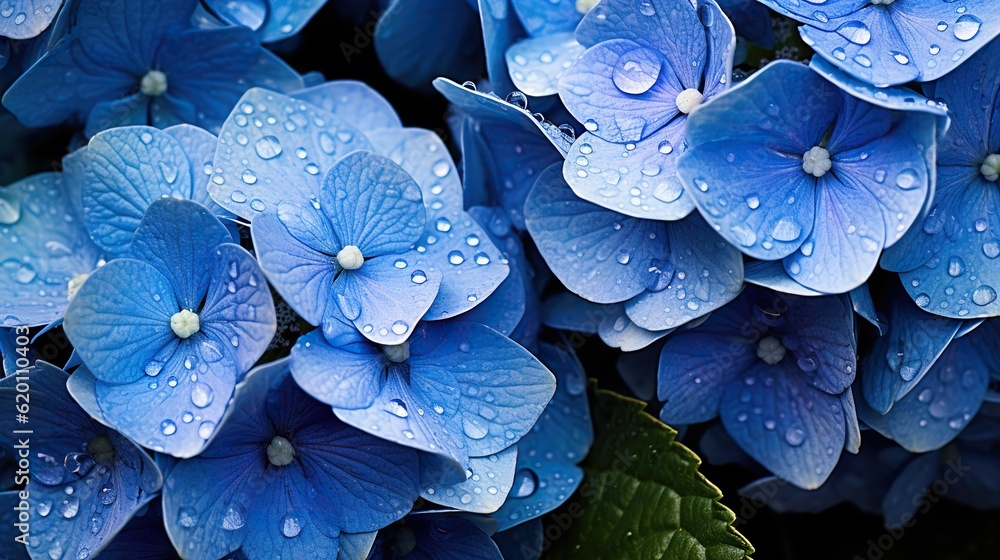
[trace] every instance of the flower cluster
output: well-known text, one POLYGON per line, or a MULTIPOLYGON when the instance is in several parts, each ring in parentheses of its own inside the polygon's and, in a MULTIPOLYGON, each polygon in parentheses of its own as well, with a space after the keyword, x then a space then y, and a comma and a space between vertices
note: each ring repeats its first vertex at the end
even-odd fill
MULTIPOLYGON (((696 443, 710 462, 735 462, 765 477, 740 490, 749 497, 781 481, 769 504, 779 511, 817 511, 848 499, 894 526, 908 523, 919 504, 908 497, 931 486, 957 456, 992 474, 1000 457, 1000 300, 1000 13, 982 1, 918 0, 397 0, 324 6, 325 0, 0 0, 0 83, 4 156, 56 165, 0 167, 0 294, 0 424, 6 434, 32 433, 30 451, 16 439, 0 440, 0 472, 30 464, 30 477, 0 480, 1 520, 17 530, 0 548, 10 558, 131 558, 137 543, 152 554, 198 560, 276 558, 537 560, 544 557, 543 516, 567 503, 591 472, 581 464, 593 444, 587 377, 623 384, 675 428, 712 421, 696 443), (451 104, 438 131, 403 126, 422 109, 401 112, 366 83, 292 67, 329 17, 365 22, 384 73, 417 96, 451 104), (758 53, 804 53, 814 49, 813 61, 765 61, 758 53), (3 517, 23 504, 30 531, 3 517), (804 50, 786 45, 798 21, 804 50), (598 360, 585 369, 575 352, 582 347, 598 360), (617 358, 620 380, 599 372, 617 358), (41 136, 55 157, 34 155, 41 136)), ((985 474, 962 479, 948 497, 976 508, 1000 507, 996 481, 985 474)), ((620 510, 656 507, 648 501, 614 506, 620 510)))

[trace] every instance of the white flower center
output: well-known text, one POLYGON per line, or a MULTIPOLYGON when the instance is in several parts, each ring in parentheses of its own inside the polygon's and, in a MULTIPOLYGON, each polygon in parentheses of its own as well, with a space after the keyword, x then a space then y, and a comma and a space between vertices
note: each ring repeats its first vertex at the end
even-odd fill
POLYGON ((829 151, 821 146, 814 146, 802 156, 802 167, 805 172, 810 174, 817 178, 819 178, 826 174, 831 168, 832 164, 829 151))
POLYGON ((140 90, 143 95, 154 97, 162 95, 167 91, 168 85, 167 76, 162 71, 156 70, 151 70, 141 79, 140 90))
POLYGON ((986 157, 981 166, 980 171, 986 180, 996 182, 1000 177, 1000 154, 991 154, 986 157))
POLYGON ((396 345, 386 345, 382 346, 383 352, 387 359, 393 362, 398 363, 406 361, 410 356, 409 342, 404 342, 396 345))
POLYGON ((758 357, 768 364, 773 365, 779 363, 785 356, 786 350, 777 337, 769 336, 759 341, 756 352, 758 357))
POLYGON ((871 4, 876 5, 887 5, 891 4, 895 1, 893 0, 871 0, 871 4))
POLYGON ((586 14, 597 4, 599 0, 576 0, 575 5, 576 11, 581 14, 586 14))
POLYGON ((72 278, 68 283, 67 294, 67 300, 71 301, 75 296, 80 288, 90 275, 87 273, 81 273, 72 278))
POLYGON ((674 102, 681 113, 688 114, 701 104, 703 98, 703 94, 695 88, 688 88, 678 94, 674 102))
POLYGON ((364 262, 364 258, 360 249, 357 246, 349 245, 341 249, 336 256, 337 263, 344 269, 349 270, 354 270, 360 268, 364 262))
POLYGON ((290 441, 281 436, 275 436, 267 447, 266 451, 270 464, 277 466, 285 466, 291 463, 295 456, 295 451, 290 441))
POLYGON ((180 338, 185 339, 191 336, 200 330, 200 323, 199 316, 195 313, 185 308, 171 316, 170 322, 171 330, 180 338))

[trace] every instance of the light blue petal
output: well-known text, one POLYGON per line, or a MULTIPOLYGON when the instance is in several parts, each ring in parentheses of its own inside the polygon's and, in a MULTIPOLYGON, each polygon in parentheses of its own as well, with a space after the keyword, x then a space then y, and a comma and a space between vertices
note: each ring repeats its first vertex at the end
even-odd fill
POLYGON ((815 290, 810 289, 797 282, 789 276, 781 261, 772 261, 760 260, 746 263, 745 268, 745 281, 749 284, 765 287, 783 293, 800 296, 819 296, 824 294, 815 290))
POLYGON ((474 513, 489 514, 497 511, 504 503, 515 479, 515 468, 517 463, 518 449, 516 444, 496 454, 483 457, 471 457, 466 471, 467 480, 454 484, 443 484, 439 481, 442 469, 446 469, 435 455, 421 455, 421 498, 438 505, 474 513))
POLYGON ((653 401, 656 397, 657 371, 658 359, 662 346, 657 344, 631 352, 623 353, 618 359, 616 366, 616 371, 630 391, 635 397, 645 402, 653 401))
POLYGON ((416 128, 404 128, 402 129, 379 130, 368 133, 369 139, 377 152, 403 168, 420 187, 424 203, 428 211, 428 215, 435 215, 446 209, 452 209, 463 206, 462 183, 455 166, 441 137, 432 131, 416 128))
POLYGON ((321 109, 280 94, 254 87, 246 93, 226 120, 219 135, 219 148, 214 164, 216 168, 209 185, 209 193, 222 207, 245 219, 251 220, 268 208, 275 209, 280 201, 291 201, 301 205, 318 196, 322 179, 335 162, 351 151, 372 148, 360 131, 321 109))
POLYGON ((510 72, 504 54, 513 43, 526 35, 524 28, 508 0, 470 0, 473 4, 478 3, 480 21, 485 52, 487 75, 495 91, 505 94, 514 90, 510 77, 510 72))
POLYGON ((146 376, 145 371, 156 372, 159 363, 171 356, 179 338, 171 331, 170 318, 181 309, 169 279, 150 264, 132 259, 117 259, 94 271, 79 290, 67 309, 64 324, 66 335, 85 363, 99 379, 119 383, 133 382, 146 376))
POLYGON ((920 453, 940 448, 953 439, 977 412, 982 403, 989 381, 989 369, 983 362, 976 345, 981 343, 974 334, 953 341, 915 386, 894 404, 886 414, 881 415, 864 404, 859 402, 859 413, 861 420, 874 429, 897 442, 909 451, 920 453))
POLYGON ((828 478, 838 460, 845 443, 845 429, 844 412, 839 398, 811 388, 800 379, 798 371, 791 367, 787 359, 771 367, 762 361, 742 374, 739 380, 728 385, 722 399, 720 413, 727 431, 745 451, 776 475, 804 489, 816 489, 828 478), (752 377, 757 378, 757 383, 747 384, 745 380, 752 377), (741 398, 745 393, 750 399, 741 398))
POLYGON ((89 239, 82 220, 74 207, 71 192, 59 173, 45 173, 29 177, 0 190, 0 229, 5 235, 0 247, 0 327, 11 327, 22 325, 34 326, 47 324, 61 317, 69 301, 69 283, 75 278, 88 274, 96 268, 102 253, 89 239))
POLYGON ((539 250, 554 273, 569 290, 595 303, 613 303, 622 301, 642 293, 655 278, 649 269, 653 260, 669 257, 669 244, 664 225, 660 222, 627 217, 578 198, 563 180, 560 165, 554 164, 541 173, 526 201, 525 210, 526 224, 539 250))
POLYGON ((650 331, 637 326, 627 314, 624 303, 606 304, 596 304, 570 293, 558 293, 545 300, 543 320, 544 324, 549 327, 592 334, 599 334, 603 342, 613 348, 619 348, 626 353, 644 348, 670 333, 672 330, 650 331))
POLYGON ((321 303, 325 308, 323 319, 324 329, 329 328, 335 322, 345 319, 351 322, 371 341, 382 344, 398 344, 404 342, 413 332, 414 327, 431 307, 442 285, 441 273, 433 268, 421 268, 419 263, 409 264, 417 255, 411 252, 400 257, 384 256, 366 260, 362 266, 356 270, 342 271, 332 287, 332 299, 321 303))
POLYGON ((366 134, 382 128, 401 129, 402 125, 398 116, 389 102, 376 91, 363 82, 350 80, 334 80, 293 93, 293 97, 305 101, 325 110, 366 134))
POLYGON ((888 332, 876 340, 867 357, 860 365, 864 398, 868 406, 879 414, 884 414, 890 410, 894 403, 911 391, 922 379, 951 341, 962 325, 962 321, 940 317, 924 312, 916 306, 905 292, 898 288, 893 290, 886 309, 889 318, 888 332))
POLYGON ((506 60, 514 86, 528 96, 538 97, 558 94, 559 77, 583 54, 585 48, 574 39, 572 31, 567 31, 523 39, 512 45, 506 52, 506 60))
POLYGON ((299 338, 292 350, 291 370, 296 383, 312 396, 339 409, 353 409, 369 407, 377 395, 381 392, 385 382, 382 353, 376 346, 372 345, 350 325, 343 325, 338 331, 326 333, 334 343, 329 342, 322 331, 317 329, 299 338))
POLYGON ((204 0, 204 6, 210 13, 228 24, 242 25, 257 31, 263 24, 267 17, 270 2, 266 0, 253 0, 237 3, 227 2, 223 0, 204 0))
POLYGON ((721 307, 739 295, 743 285, 743 259, 738 251, 713 232, 700 216, 695 215, 678 221, 665 223, 664 242, 669 243, 669 256, 661 254, 650 263, 648 273, 656 279, 650 281, 645 292, 626 302, 626 310, 630 319, 640 328, 657 331, 675 328, 721 307))
POLYGON ((30 39, 39 35, 47 28, 57 15, 63 2, 62 0, 10 0, 4 4, 3 9, 0 13, 0 36, 16 40, 30 39))
POLYGON ((508 221, 507 235, 503 237, 496 235, 496 230, 490 227, 494 220, 506 220, 499 209, 493 208, 476 207, 470 208, 469 215, 473 217, 495 244, 503 248, 510 272, 501 284, 482 302, 472 309, 462 314, 463 320, 471 321, 486 325, 506 336, 511 336, 525 317, 526 308, 538 303, 531 284, 530 264, 526 260, 524 248, 519 237, 510 230, 508 221))
POLYGON ((679 220, 695 209, 694 199, 685 195, 683 186, 677 174, 678 157, 684 152, 684 131, 687 119, 677 118, 652 135, 637 142, 624 144, 606 141, 588 131, 575 141, 563 165, 564 178, 578 196, 588 201, 623 214, 640 218, 663 220, 679 220))

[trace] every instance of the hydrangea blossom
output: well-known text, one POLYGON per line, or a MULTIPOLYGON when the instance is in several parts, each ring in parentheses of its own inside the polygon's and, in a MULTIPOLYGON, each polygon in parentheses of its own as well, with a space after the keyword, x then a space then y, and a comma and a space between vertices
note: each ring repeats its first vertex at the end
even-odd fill
POLYGON ((190 21, 198 0, 163 2, 156 0, 127 1, 79 0, 74 5, 73 21, 65 35, 6 92, 2 103, 26 125, 37 127, 72 121, 84 122, 88 135, 116 126, 142 124, 164 127, 181 123, 195 124, 210 130, 217 129, 241 94, 250 86, 258 85, 280 90, 301 89, 301 77, 279 59, 260 47, 251 29, 241 26, 198 29, 190 21))
POLYGON ((210 446, 197 457, 180 461, 165 478, 163 504, 167 532, 180 551, 193 558, 222 558, 239 550, 245 557, 337 558, 341 534, 374 532, 403 517, 417 498, 416 452, 366 434, 339 421, 325 405, 307 396, 293 381, 288 368, 290 359, 283 359, 251 370, 236 392, 232 414, 210 446))
POLYGON ((225 227, 200 204, 166 197, 151 204, 134 235, 126 254, 91 273, 67 308, 64 326, 68 337, 95 379, 93 389, 98 405, 110 424, 141 444, 175 456, 186 457, 197 454, 214 433, 229 404, 235 384, 263 352, 275 332, 275 308, 265 280, 253 257, 232 241, 225 227))
POLYGON ((925 87, 927 96, 947 103, 952 122, 950 130, 938 147, 937 188, 929 213, 898 243, 884 254, 881 264, 885 269, 898 271, 909 296, 925 311, 953 318, 989 317, 1000 314, 997 292, 1000 288, 1000 224, 995 216, 1000 204, 996 189, 1000 162, 1000 39, 972 57, 956 71, 925 87))
POLYGON ((956 4, 948 0, 873 0, 869 2, 848 0, 824 2, 789 0, 758 0, 763 4, 783 14, 807 24, 800 28, 802 39, 828 61, 863 81, 878 85, 894 85, 914 81, 930 81, 940 78, 953 70, 1000 33, 1000 18, 991 2, 984 0, 967 1, 956 4))
POLYGON ((587 48, 579 60, 560 77, 559 94, 567 108, 588 131, 575 140, 562 169, 566 180, 580 198, 630 216, 651 219, 678 220, 694 210, 694 201, 686 195, 676 173, 679 155, 684 151, 687 115, 702 103, 728 89, 735 41, 733 28, 714 0, 701 0, 697 8, 688 0, 667 0, 660 2, 633 2, 629 0, 604 0, 588 13, 576 31, 576 39, 587 48))
POLYGON ((420 323, 408 341, 386 345, 374 344, 342 321, 302 336, 293 351, 292 370, 296 380, 310 395, 332 406, 339 419, 376 436, 452 460, 453 468, 462 472, 470 459, 498 453, 517 442, 532 427, 556 389, 553 375, 525 349, 489 328, 473 323, 454 320, 445 322, 420 323))
POLYGON ((801 298, 748 286, 737 300, 717 311, 698 327, 677 332, 667 338, 660 357, 658 395, 665 403, 659 417, 667 423, 688 424, 720 417, 727 430, 740 447, 776 475, 800 487, 810 489, 821 486, 836 465, 842 448, 857 453, 860 437, 851 386, 855 376, 857 355, 852 306, 845 296, 801 298))
POLYGON ((874 270, 881 250, 898 242, 922 211, 933 188, 935 118, 923 112, 895 112, 870 104, 833 85, 807 66, 779 60, 691 115, 688 127, 689 148, 682 158, 678 172, 703 216, 725 238, 749 256, 765 260, 782 260, 785 271, 799 284, 822 293, 842 293, 861 285, 874 270))
MULTIPOLYGON (((137 511, 157 495, 163 482, 160 472, 146 453, 119 433, 95 421, 74 402, 67 391, 67 373, 45 362, 37 362, 34 367, 0 380, 0 402, 13 411, 24 395, 16 386, 23 382, 31 385, 30 427, 45 437, 20 436, 28 441, 31 454, 29 462, 30 532, 28 551, 32 558, 94 558, 137 511)), ((7 433, 15 434, 24 428, 10 413, 0 422, 7 433)), ((18 440, 11 436, 1 444, 7 453, 16 456, 18 440)), ((4 543, 4 553, 20 546, 11 540, 4 543)))

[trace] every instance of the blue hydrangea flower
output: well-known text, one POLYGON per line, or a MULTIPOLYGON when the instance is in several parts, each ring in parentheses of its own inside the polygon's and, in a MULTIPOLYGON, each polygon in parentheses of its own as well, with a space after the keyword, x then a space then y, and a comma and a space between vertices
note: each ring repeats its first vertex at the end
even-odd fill
MULTIPOLYGON (((412 317, 394 317, 384 325, 359 322, 359 329, 371 324, 369 336, 403 340, 407 332, 400 324, 393 333, 392 325, 399 319, 411 329, 426 309, 426 320, 446 319, 472 309, 492 292, 509 273, 505 260, 479 225, 463 210, 461 181, 441 139, 431 131, 401 128, 397 117, 378 94, 357 84, 335 82, 298 93, 295 99, 258 89, 247 92, 223 127, 209 192, 221 206, 251 221, 261 213, 280 214, 280 204, 301 206, 308 215, 335 213, 333 206, 321 204, 321 185, 332 180, 333 166, 339 165, 342 173, 350 172, 349 165, 340 159, 353 150, 373 150, 386 157, 368 154, 365 161, 381 161, 378 167, 409 186, 404 195, 424 202, 425 227, 412 239, 410 227, 403 230, 392 246, 393 255, 408 254, 402 261, 388 263, 394 270, 382 272, 415 285, 411 289, 429 291, 440 276, 440 286, 431 304, 412 317), (315 100, 335 110, 333 114, 304 100, 315 100)), ((290 303, 309 321, 319 325, 319 300, 296 305, 290 297, 290 303)), ((368 218, 372 227, 381 228, 385 218, 373 207, 368 218)), ((419 215, 416 201, 401 197, 399 203, 419 215)), ((338 202, 353 211, 357 199, 338 202)), ((378 173, 364 171, 368 181, 378 180, 378 173)), ((350 219, 360 226, 361 215, 350 219)), ((424 304, 408 302, 406 309, 424 304)), ((321 235, 319 239, 331 242, 335 239, 321 235)))
POLYGON ((1000 205, 997 188, 1000 165, 1000 39, 970 58, 966 64, 938 81, 925 87, 927 96, 947 103, 953 126, 938 147, 937 188, 929 214, 898 243, 884 254, 881 263, 884 268, 899 272, 905 288, 920 308, 935 314, 956 318, 990 317, 1000 314, 997 292, 1000 288, 1000 225, 996 213, 1000 205))
POLYGON ((566 185, 560 165, 556 164, 541 172, 527 199, 525 213, 528 231, 555 276, 572 292, 589 301, 602 304, 623 303, 628 318, 640 328, 652 331, 672 329, 708 313, 732 300, 742 288, 743 265, 740 253, 713 233, 712 229, 697 215, 671 222, 648 220, 626 216, 581 199, 566 185))
POLYGON ((1000 33, 1000 15, 989 0, 973 0, 955 4, 947 0, 834 0, 830 2, 787 0, 758 0, 763 4, 782 14, 807 24, 799 28, 803 40, 825 59, 863 81, 878 85, 895 85, 915 81, 932 81, 949 73, 1000 33))
POLYGON ((582 481, 584 473, 576 464, 585 457, 593 441, 593 431, 586 394, 586 376, 583 367, 572 352, 553 345, 542 343, 538 354, 543 363, 557 376, 557 389, 553 398, 532 429, 517 443, 517 471, 513 480, 513 488, 503 505, 495 514, 501 531, 539 517, 560 506, 572 496, 582 481))
MULTIPOLYGON (((95 557, 100 551, 129 520, 135 512, 157 495, 163 482, 160 472, 147 454, 119 433, 95 421, 74 402, 65 388, 68 378, 65 372, 44 362, 39 362, 26 373, 0 379, 0 401, 12 412, 20 401, 17 385, 26 377, 31 389, 30 426, 36 435, 12 436, 2 442, 3 450, 14 456, 28 448, 17 448, 19 436, 29 441, 31 483, 25 488, 29 494, 30 524, 29 554, 34 558, 77 558, 83 560, 95 557)), ((0 422, 5 432, 11 434, 26 427, 15 422, 14 414, 8 414, 0 422)), ((4 552, 17 543, 5 542, 4 552)))
POLYGON ((172 543, 190 558, 222 558, 239 550, 244 558, 337 558, 341 536, 346 533, 368 533, 383 528, 406 515, 417 496, 417 452, 371 436, 338 420, 327 407, 300 390, 289 373, 288 358, 254 369, 237 390, 231 415, 209 447, 197 457, 180 461, 165 478, 163 498, 164 518, 172 543))
POLYGON ((255 31, 260 42, 272 42, 294 37, 329 0, 255 0, 236 2, 225 0, 203 0, 203 4, 211 14, 228 24, 245 26, 255 31))
POLYGON ((434 87, 451 102, 453 107, 463 116, 460 133, 465 206, 488 205, 502 206, 508 213, 510 219, 517 228, 524 230, 524 202, 538 174, 549 165, 562 161, 575 135, 571 126, 555 127, 546 121, 540 121, 527 111, 527 100, 513 95, 510 100, 523 102, 524 106, 506 102, 493 95, 486 94, 443 78, 434 80, 434 87))
POLYGON ((874 270, 881 250, 897 242, 921 213, 932 191, 936 119, 925 112, 894 112, 869 103, 836 86, 802 64, 778 60, 690 116, 687 133, 689 145, 677 171, 703 216, 720 234, 746 254, 762 260, 782 260, 785 271, 799 284, 821 293, 842 293, 861 285, 874 270))
POLYGON ((425 229, 426 215, 419 187, 408 174, 388 159, 369 152, 355 152, 344 157, 326 175, 319 197, 313 205, 290 202, 279 203, 275 213, 263 213, 254 220, 252 232, 259 260, 280 293, 308 321, 332 330, 342 318, 352 322, 365 336, 378 343, 397 344, 404 341, 435 299, 440 285, 440 271, 408 267, 407 254, 425 229))
POLYGON ((905 302, 897 303, 897 311, 890 319, 890 333, 885 338, 895 335, 902 339, 897 346, 890 337, 888 350, 879 340, 863 366, 865 401, 858 404, 858 415, 864 423, 909 450, 918 453, 938 449, 954 439, 968 424, 983 403, 992 374, 1000 373, 1000 360, 993 348, 1000 335, 1000 320, 990 318, 969 332, 956 336, 962 322, 933 316, 918 309, 904 296, 905 302), (880 409, 868 405, 868 394, 873 392, 889 405, 880 409), (898 365, 899 381, 881 366, 883 359, 892 367, 894 361, 906 360, 898 365), (884 389, 885 378, 891 379, 895 394, 884 389), (874 381, 868 382, 868 376, 876 377, 874 381))
POLYGON ((195 124, 209 130, 216 130, 247 87, 258 85, 280 90, 302 89, 302 79, 282 61, 259 46, 252 30, 242 26, 195 29, 190 20, 198 1, 118 0, 79 0, 67 33, 6 92, 2 103, 26 125, 37 127, 72 121, 84 123, 87 136, 115 126, 145 124, 163 127, 181 123, 195 124))
POLYGON ((567 181, 580 198, 630 216, 651 219, 678 220, 695 209, 676 175, 677 159, 684 149, 688 114, 704 101, 728 89, 735 41, 733 28, 714 0, 700 0, 697 8, 688 0, 665 0, 658 2, 634 2, 630 0, 604 0, 587 14, 576 31, 576 39, 587 48, 579 60, 560 77, 559 94, 567 108, 588 131, 574 141, 562 170, 567 181))
POLYGON ((6 0, 0 6, 0 38, 4 37, 15 40, 22 40, 34 38, 46 30, 58 14, 64 0, 6 0))
POLYGON ((812 490, 824 482, 836 465, 842 448, 856 453, 860 438, 851 387, 857 365, 853 310, 846 296, 800 298, 749 286, 737 300, 717 311, 698 327, 680 331, 667 338, 660 357, 658 395, 665 403, 659 417, 670 425, 703 422, 720 415, 724 427, 742 449, 776 475, 800 487, 812 490))
POLYGON ((90 275, 67 308, 64 325, 67 336, 94 377, 95 400, 110 424, 143 445, 181 458, 197 454, 214 432, 229 404, 235 384, 261 355, 275 333, 275 309, 262 272, 248 252, 233 243, 225 227, 201 205, 191 201, 163 198, 150 205, 123 258, 114 259, 90 275))
POLYGON ((64 173, 42 173, 22 180, 0 191, 0 232, 5 240, 0 245, 0 326, 9 327, 20 325, 36 326, 49 324, 61 318, 71 297, 83 281, 101 262, 103 251, 91 241, 84 223, 77 194, 65 182, 64 173))
POLYGON ((488 519, 465 514, 442 511, 421 511, 409 515, 399 523, 379 532, 367 559, 374 560, 393 560, 397 559, 422 560, 426 559, 445 560, 500 560, 504 558, 490 536, 496 529, 495 523, 488 519))
POLYGON ((555 380, 549 371, 526 350, 490 328, 466 321, 422 322, 406 342, 384 346, 370 342, 347 323, 336 322, 301 337, 292 351, 292 370, 298 384, 312 396, 330 405, 341 420, 373 435, 439 456, 451 463, 442 466, 446 478, 450 468, 463 473, 471 458, 497 454, 511 446, 530 430, 555 391, 555 380))

